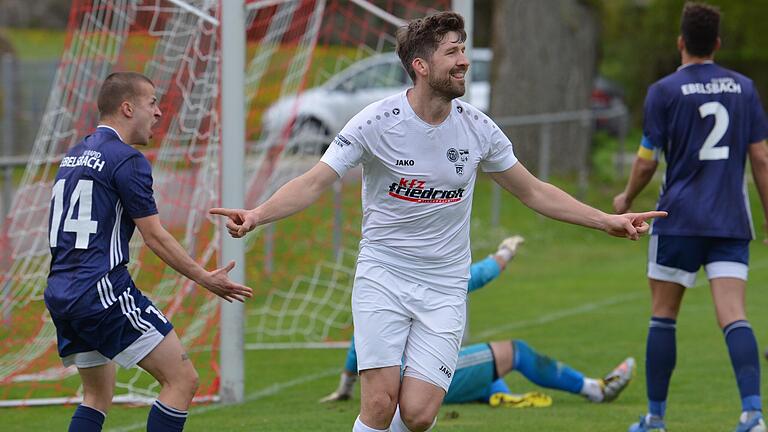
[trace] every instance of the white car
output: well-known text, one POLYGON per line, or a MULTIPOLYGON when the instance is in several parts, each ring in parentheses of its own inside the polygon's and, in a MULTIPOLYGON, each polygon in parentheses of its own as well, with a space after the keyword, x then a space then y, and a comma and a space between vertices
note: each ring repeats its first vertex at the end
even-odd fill
MULTIPOLYGON (((398 57, 393 51, 374 55, 354 63, 331 77, 323 84, 317 87, 311 88, 296 96, 284 97, 268 108, 263 117, 264 137, 269 146, 278 145, 295 112, 295 120, 286 135, 291 138, 285 143, 287 152, 306 154, 322 154, 333 138, 352 117, 369 104, 402 91, 413 85, 410 78, 404 70, 398 57)), ((490 86, 489 82, 491 55, 490 49, 475 48, 470 53, 470 103, 485 112, 488 108, 490 86)))
MULTIPOLYGON (((374 55, 354 63, 331 77, 322 85, 308 89, 301 94, 282 98, 269 107, 263 116, 263 142, 269 147, 281 145, 284 137, 288 137, 285 150, 291 154, 321 155, 334 137, 350 119, 368 105, 376 101, 405 90, 413 84, 393 51, 374 55), (290 122, 295 112, 295 122, 290 122)), ((625 119, 617 117, 602 118, 600 113, 610 109, 622 108, 626 113, 626 107, 620 87, 603 77, 596 77, 591 97, 591 107, 596 119, 595 127, 614 135, 621 133, 625 119)), ((489 109, 490 93, 490 71, 492 56, 491 50, 486 48, 475 48, 470 51, 470 103, 485 112, 489 109)))

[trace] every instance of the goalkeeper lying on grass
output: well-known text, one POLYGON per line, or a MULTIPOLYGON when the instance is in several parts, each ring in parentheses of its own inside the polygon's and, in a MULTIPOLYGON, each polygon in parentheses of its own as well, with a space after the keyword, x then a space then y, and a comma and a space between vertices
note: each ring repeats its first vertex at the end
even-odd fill
MULTIPOLYGON (((609 402, 615 399, 629 383, 635 368, 634 358, 628 358, 602 379, 588 378, 581 373, 553 359, 539 354, 521 340, 504 341, 476 344, 461 349, 454 377, 444 400, 445 403, 487 402, 492 406, 529 407, 545 407, 551 405, 552 399, 547 395, 535 392, 518 395, 512 393, 502 378, 512 370, 518 371, 530 381, 540 386, 582 395, 592 402, 609 402)), ((472 265, 470 269, 471 275, 468 285, 468 292, 478 290, 497 277, 515 255, 524 238, 514 235, 502 241, 496 253, 472 265)), ((350 400, 357 377, 357 359, 353 340, 348 350, 345 364, 337 390, 323 398, 321 402, 350 400)))

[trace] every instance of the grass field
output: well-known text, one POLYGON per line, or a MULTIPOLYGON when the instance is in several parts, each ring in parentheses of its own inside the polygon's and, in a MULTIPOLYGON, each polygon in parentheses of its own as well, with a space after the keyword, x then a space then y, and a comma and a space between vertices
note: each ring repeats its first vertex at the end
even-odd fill
MULTIPOLYGON (((504 196, 501 227, 489 230, 489 182, 479 181, 473 218, 473 248, 476 259, 491 252, 502 235, 521 232, 527 240, 518 256, 500 278, 472 296, 469 313, 471 342, 522 338, 539 351, 567 363, 591 376, 601 376, 629 354, 638 359, 640 369, 635 381, 615 403, 597 406, 569 394, 546 391, 555 398, 551 409, 493 409, 481 404, 444 406, 440 412, 437 431, 561 430, 578 431, 622 431, 645 410, 644 349, 649 313, 649 297, 644 276, 647 239, 635 242, 611 238, 604 234, 540 218, 513 199, 504 196)), ((250 351, 246 353, 246 403, 237 406, 205 405, 193 407, 186 431, 337 431, 350 430, 359 407, 357 398, 351 402, 321 405, 315 401, 335 388, 345 352, 339 349, 250 351)), ((699 285, 688 293, 678 323, 678 360, 669 398, 668 425, 673 431, 714 431, 733 430, 740 407, 736 388, 722 335, 716 325, 710 295, 700 276, 699 285)), ((768 249, 759 242, 753 242, 748 311, 761 347, 768 343, 765 287, 768 283, 768 249)), ((65 430, 73 407, 10 408, 2 411, 3 431, 65 430)), ((105 431, 144 431, 147 408, 118 406, 109 413, 105 431)), ((607 210, 611 195, 618 187, 604 186, 590 190, 587 200, 607 210)), ((506 377, 513 391, 526 391, 536 388, 514 373, 506 377)), ((643 195, 639 207, 652 208, 655 188, 643 195)), ((756 220, 761 220, 761 212, 755 210, 756 220)))

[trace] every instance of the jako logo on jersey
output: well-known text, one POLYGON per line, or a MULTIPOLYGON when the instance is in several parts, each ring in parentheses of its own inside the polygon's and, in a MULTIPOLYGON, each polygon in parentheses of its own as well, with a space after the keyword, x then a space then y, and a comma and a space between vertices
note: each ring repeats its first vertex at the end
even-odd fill
POLYGON ((334 144, 335 143, 341 147, 352 144, 349 140, 342 135, 338 133, 334 140, 334 144))
POLYGON ((414 160, 406 160, 398 159, 396 162, 396 166, 414 166, 415 163, 414 160))
POLYGON ((443 365, 438 369, 442 372, 448 377, 451 378, 452 374, 452 373, 447 367, 443 365))
POLYGON ((449 161, 453 163, 454 162, 458 161, 459 157, 459 152, 454 148, 449 148, 446 153, 446 155, 449 161))
POLYGON ((389 195, 396 198, 417 203, 446 203, 457 202, 461 200, 465 191, 463 188, 452 190, 444 190, 432 188, 426 188, 425 181, 416 179, 410 179, 401 178, 399 183, 392 183, 389 188, 389 195))

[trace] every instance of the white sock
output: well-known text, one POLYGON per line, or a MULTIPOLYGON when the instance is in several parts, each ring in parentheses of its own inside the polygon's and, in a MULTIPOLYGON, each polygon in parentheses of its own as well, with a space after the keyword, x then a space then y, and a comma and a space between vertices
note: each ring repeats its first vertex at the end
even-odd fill
POLYGON ((585 377, 583 385, 580 393, 586 397, 593 402, 601 402, 604 397, 602 389, 599 380, 594 379, 585 377))
POLYGON ((394 414, 393 419, 390 425, 390 432, 411 432, 407 427, 403 421, 400 415, 400 410, 398 405, 394 414))
MULTIPOLYGON (((398 405, 392 421, 390 427, 390 432, 412 432, 407 427, 401 418, 400 413, 399 405, 398 405)), ((427 432, 433 429, 437 421, 436 416, 431 425, 425 432, 427 432)))
POLYGON ((352 432, 387 432, 391 430, 389 428, 380 430, 381 429, 375 429, 370 427, 366 425, 361 421, 360 416, 358 416, 353 426, 352 432))

